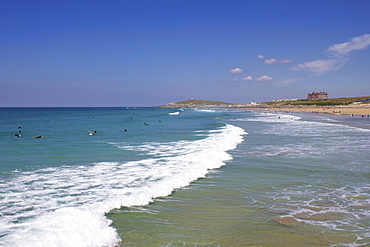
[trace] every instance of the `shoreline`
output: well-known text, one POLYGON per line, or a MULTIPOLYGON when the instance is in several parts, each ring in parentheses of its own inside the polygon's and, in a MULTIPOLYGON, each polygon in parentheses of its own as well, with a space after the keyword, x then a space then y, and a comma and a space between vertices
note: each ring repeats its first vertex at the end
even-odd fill
POLYGON ((357 107, 349 106, 323 107, 299 107, 295 106, 289 107, 278 107, 273 107, 247 108, 244 109, 255 111, 271 112, 283 114, 292 114, 296 116, 300 116, 304 120, 316 121, 323 122, 334 123, 331 121, 335 121, 336 123, 359 128, 368 129, 370 130, 370 106, 357 107), (338 112, 333 113, 333 111, 342 111, 338 112))
POLYGON ((366 117, 370 116, 370 105, 351 105, 347 106, 276 106, 254 107, 250 107, 246 109, 253 110, 262 110, 278 112, 291 112, 312 113, 318 114, 320 113, 324 114, 343 115, 362 116, 366 117))

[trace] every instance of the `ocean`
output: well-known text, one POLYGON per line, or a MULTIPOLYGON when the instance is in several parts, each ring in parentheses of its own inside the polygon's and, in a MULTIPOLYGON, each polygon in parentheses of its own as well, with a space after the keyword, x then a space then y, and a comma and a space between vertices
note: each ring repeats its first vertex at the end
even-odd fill
POLYGON ((329 115, 280 113, 231 109, 172 109, 115 107, 117 108, 0 108, 0 246, 168 246, 370 246, 370 122, 368 118, 329 115))

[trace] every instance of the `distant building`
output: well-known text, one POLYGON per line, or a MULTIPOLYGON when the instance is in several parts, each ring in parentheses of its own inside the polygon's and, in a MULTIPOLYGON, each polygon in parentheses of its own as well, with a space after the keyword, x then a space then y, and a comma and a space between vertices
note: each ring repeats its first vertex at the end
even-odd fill
POLYGON ((311 92, 313 93, 308 93, 308 95, 307 99, 315 100, 316 99, 328 99, 328 94, 325 92, 311 92))

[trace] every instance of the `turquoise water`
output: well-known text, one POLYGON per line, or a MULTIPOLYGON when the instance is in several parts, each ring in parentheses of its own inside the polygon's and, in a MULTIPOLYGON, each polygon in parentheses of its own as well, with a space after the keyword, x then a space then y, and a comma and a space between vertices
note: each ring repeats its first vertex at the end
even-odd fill
POLYGON ((0 108, 1 173, 0 212, 0 245, 5 246, 365 246, 370 244, 369 223, 370 196, 369 135, 369 120, 339 116, 297 115, 229 110, 216 110, 131 108, 0 108), (21 137, 14 136, 20 131, 21 137), (88 135, 96 129, 96 134, 88 135))

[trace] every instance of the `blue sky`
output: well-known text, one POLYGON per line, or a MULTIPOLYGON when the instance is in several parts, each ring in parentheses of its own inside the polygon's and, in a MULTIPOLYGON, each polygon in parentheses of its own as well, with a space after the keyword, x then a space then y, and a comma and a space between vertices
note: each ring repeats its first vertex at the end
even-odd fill
POLYGON ((324 91, 329 93, 329 97, 370 96, 370 0, 310 0, 304 1, 284 0, 154 0, 78 1, 0 0, 0 107, 33 106, 156 106, 192 98, 208 100, 217 100, 234 103, 260 102, 283 98, 306 98, 309 92, 324 91))

